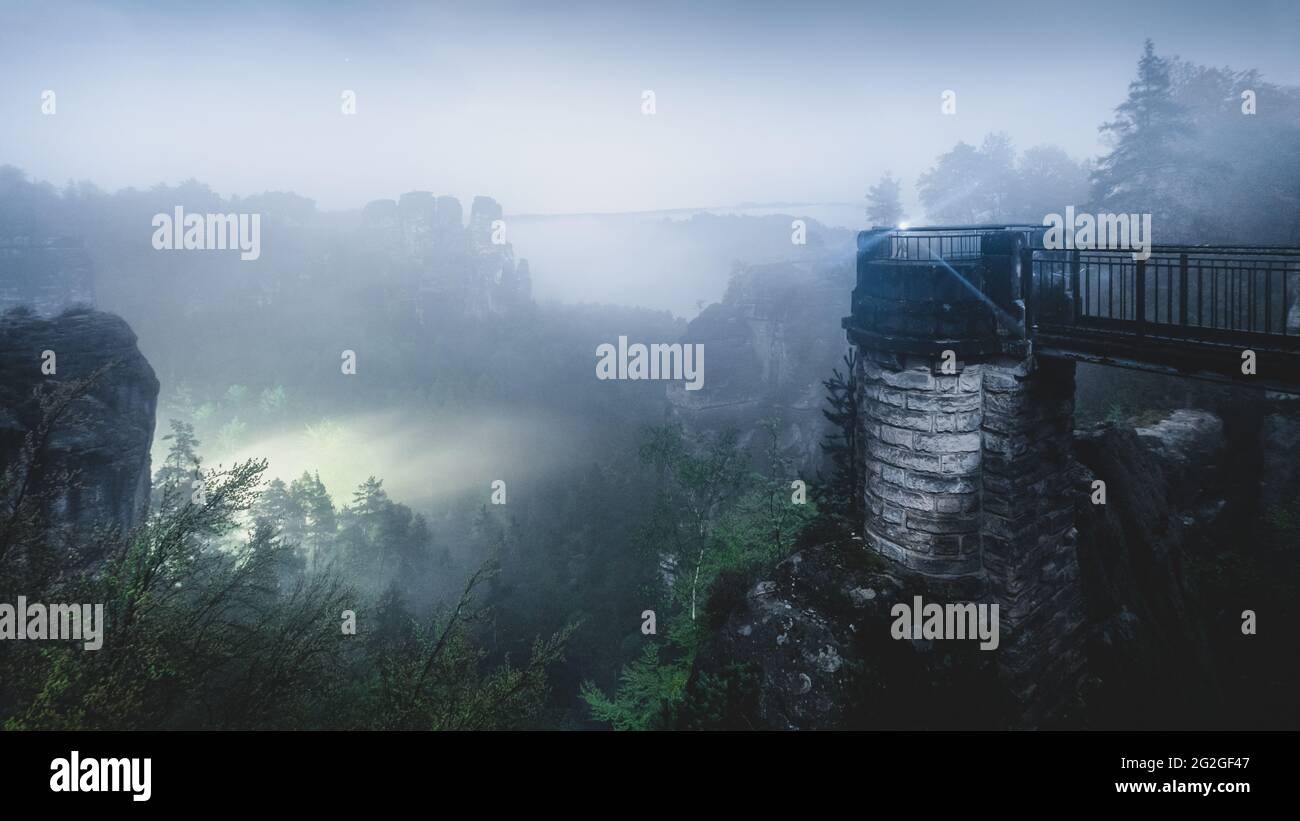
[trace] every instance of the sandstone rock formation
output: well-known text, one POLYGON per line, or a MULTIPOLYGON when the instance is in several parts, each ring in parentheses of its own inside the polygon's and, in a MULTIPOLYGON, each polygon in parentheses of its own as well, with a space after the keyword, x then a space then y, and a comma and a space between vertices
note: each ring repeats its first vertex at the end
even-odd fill
POLYGON ((821 381, 829 378, 847 351, 838 323, 847 310, 845 295, 853 276, 847 265, 819 265, 795 261, 751 266, 737 272, 723 300, 707 307, 689 325, 681 341, 705 345, 704 388, 687 392, 681 383, 669 383, 668 398, 675 416, 692 429, 719 431, 733 428, 742 434, 742 444, 750 444, 764 418, 781 419, 781 445, 796 467, 811 475, 821 463, 820 445, 827 425, 822 414, 826 393, 821 381))
POLYGON ((370 258, 385 260, 389 270, 376 275, 409 295, 417 315, 425 324, 455 317, 477 317, 516 309, 531 301, 531 286, 526 259, 516 260, 510 242, 494 242, 493 222, 503 219, 503 209, 492 197, 474 197, 467 225, 464 221, 463 207, 457 198, 420 191, 403 193, 398 200, 378 200, 367 204, 362 210, 362 226, 370 258))
MULTIPOLYGON (((1132 430, 1107 424, 1076 434, 1073 486, 1085 490, 1096 477, 1107 482, 1107 505, 1094 505, 1084 490, 1075 493, 1076 546, 1083 593, 1083 635, 1087 641, 1085 676, 1075 691, 1051 700, 1050 712, 1027 711, 999 654, 1016 651, 1015 636, 1006 637, 1000 651, 984 652, 973 642, 893 640, 889 607, 918 595, 937 601, 988 601, 987 581, 978 576, 953 579, 926 578, 867 550, 859 539, 802 548, 760 579, 722 576, 711 595, 711 637, 699 653, 687 704, 705 701, 709 688, 736 678, 743 693, 741 714, 728 717, 727 726, 777 729, 1039 727, 1187 727, 1196 724, 1196 705, 1214 697, 1216 687, 1205 625, 1189 565, 1192 546, 1211 523, 1196 515, 1204 500, 1176 479, 1179 472, 1200 471, 1206 487, 1214 487, 1223 454, 1217 419, 1197 417, 1196 436, 1140 436, 1132 430)), ((1034 640, 1051 649, 1060 628, 1049 619, 1035 626, 1034 640)), ((1160 430, 1189 431, 1185 414, 1160 430)), ((1043 611, 1050 618, 1060 607, 1043 611)))
POLYGON ((52 316, 74 305, 94 305, 95 297, 92 262, 79 240, 61 238, 35 239, 27 237, 0 240, 0 314, 15 306, 26 305, 39 316, 52 316))
POLYGON ((1076 499, 1079 562, 1082 569, 1089 629, 1088 668, 1093 727, 1178 726, 1185 730, 1196 722, 1194 704, 1207 698, 1216 688, 1202 609, 1195 605, 1197 591, 1189 567, 1191 546, 1200 531, 1214 523, 1197 516, 1202 506, 1201 489, 1218 484, 1217 467, 1222 457, 1221 423, 1215 418, 1198 417, 1200 435, 1191 436, 1186 413, 1162 429, 1190 435, 1158 437, 1107 424, 1076 434, 1079 482, 1086 487, 1096 478, 1106 482, 1107 503, 1098 506, 1082 493, 1076 499), (1188 471, 1200 475, 1194 484, 1182 480, 1188 471), (1169 717, 1182 716, 1178 725, 1169 717))
POLYGON ((41 318, 21 309, 0 315, 0 464, 10 466, 20 457, 26 436, 41 424, 42 414, 35 391, 87 377, 102 367, 107 369, 80 399, 75 402, 61 424, 54 427, 41 476, 47 478, 66 470, 74 476, 70 487, 59 489, 46 512, 52 526, 83 532, 102 525, 131 529, 147 510, 151 480, 150 457, 159 384, 153 370, 138 349, 136 337, 126 322, 116 315, 88 310, 72 310, 51 318, 41 318), (43 351, 54 352, 55 374, 42 373, 43 351))
POLYGON ((711 640, 699 651, 687 705, 699 703, 709 687, 723 681, 740 690, 741 715, 732 716, 728 726, 753 729, 942 728, 995 728, 1006 722, 1007 692, 999 685, 995 653, 980 651, 974 642, 891 639, 891 606, 919 595, 928 600, 978 599, 986 595, 974 578, 944 582, 922 577, 867 551, 860 541, 848 540, 804 548, 781 562, 769 576, 752 583, 740 578, 721 577, 710 602, 711 640))

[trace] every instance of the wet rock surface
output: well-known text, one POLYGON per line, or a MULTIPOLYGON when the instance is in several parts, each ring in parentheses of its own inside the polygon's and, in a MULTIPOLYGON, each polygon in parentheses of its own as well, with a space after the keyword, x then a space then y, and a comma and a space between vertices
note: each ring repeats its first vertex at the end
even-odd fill
POLYGON ((690 720, 699 720, 699 704, 709 702, 710 689, 740 687, 742 711, 707 725, 783 729, 995 727, 1002 725, 1007 706, 998 679, 994 653, 979 650, 978 642, 893 639, 891 607, 919 595, 926 601, 987 600, 983 586, 968 580, 947 584, 925 579, 868 552, 859 541, 853 539, 804 548, 785 559, 765 578, 753 581, 723 576, 713 599, 725 612, 712 612, 712 637, 699 654, 687 709, 690 720))
POLYGON ((1079 483, 1088 488, 1096 478, 1106 482, 1106 505, 1097 505, 1081 493, 1076 505, 1079 551, 1089 623, 1089 724, 1103 726, 1163 726, 1179 715, 1187 722, 1195 704, 1211 696, 1216 688, 1203 611, 1196 603, 1197 591, 1190 565, 1192 545, 1213 522, 1196 517, 1200 496, 1195 482, 1186 482, 1185 472, 1200 472, 1202 482, 1209 480, 1222 456, 1221 423, 1201 417, 1190 427, 1181 422, 1163 429, 1166 433, 1176 429, 1196 435, 1157 437, 1107 424, 1076 435, 1079 483))
POLYGON ((821 464, 820 442, 827 426, 822 411, 826 393, 822 383, 837 368, 844 370, 841 358, 847 351, 839 324, 848 307, 843 293, 854 275, 846 266, 825 268, 811 263, 786 262, 751 266, 736 276, 723 300, 708 307, 690 322, 681 342, 705 345, 705 380, 702 390, 686 391, 681 383, 670 383, 667 393, 674 415, 694 430, 722 431, 730 428, 743 432, 742 444, 759 446, 760 421, 773 416, 781 420, 780 447, 795 460, 795 466, 811 473, 821 464))
MULTIPOLYGON (((697 721, 712 689, 740 690, 740 710, 702 725, 780 729, 1024 727, 1025 706, 1015 701, 996 651, 981 651, 975 641, 911 641, 891 638, 892 606, 920 594, 927 601, 990 601, 986 585, 977 579, 954 582, 923 578, 867 550, 858 539, 801 548, 761 579, 721 578, 713 594, 710 638, 701 649, 689 689, 687 719, 697 721)), ((1072 486, 1076 489, 1076 543, 1085 607, 1086 664, 1078 690, 1063 699, 1053 693, 1054 710, 1035 719, 1031 726, 1075 728, 1194 726, 1197 706, 1214 697, 1217 689, 1204 611, 1200 606, 1190 556, 1214 525, 1195 514, 1203 499, 1179 477, 1190 469, 1213 479, 1223 459, 1222 428, 1216 416, 1183 414, 1145 434, 1108 424, 1076 433, 1072 486), (1095 478, 1107 482, 1107 504, 1093 505, 1088 490, 1095 478)), ((1013 647, 1004 635, 1002 650, 1013 647)))
POLYGON ((20 457, 26 436, 40 426, 43 415, 35 392, 86 377, 101 368, 107 368, 81 399, 77 400, 49 438, 45 475, 71 471, 73 485, 50 500, 49 519, 75 531, 87 531, 101 525, 114 525, 125 530, 135 525, 147 509, 151 477, 150 458, 159 381, 137 346, 137 337, 125 321, 113 314, 87 310, 74 310, 49 319, 13 312, 0 316, 0 463, 8 467, 20 457), (54 351, 55 374, 42 373, 44 351, 54 351))

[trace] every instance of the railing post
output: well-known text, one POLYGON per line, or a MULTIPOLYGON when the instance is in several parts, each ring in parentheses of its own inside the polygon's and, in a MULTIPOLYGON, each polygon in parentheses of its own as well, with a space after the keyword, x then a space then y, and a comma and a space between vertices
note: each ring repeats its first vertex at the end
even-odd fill
POLYGON ((1027 340, 1032 337, 1035 318, 1034 299, 1035 301, 1033 266, 1033 250, 1028 244, 1020 248, 1021 258, 1021 296, 1024 306, 1023 314, 1024 330, 1024 336, 1027 340))
POLYGON ((1186 253, 1181 253, 1179 259, 1180 295, 1180 316, 1179 325, 1185 327, 1188 325, 1188 317, 1187 313, 1188 305, 1188 257, 1186 253))
MULTIPOLYGON (((1271 321, 1272 307, 1271 303, 1272 283, 1273 265, 1270 261, 1265 271, 1265 294, 1264 317, 1264 333, 1272 333, 1271 321)), ((1283 266, 1283 274, 1285 277, 1285 263, 1283 266)))
POLYGON ((1073 297, 1072 304, 1072 312, 1070 318, 1071 324, 1077 324, 1083 314, 1083 302, 1081 290, 1081 268, 1079 251, 1075 249, 1070 251, 1069 261, 1071 285, 1073 297))
POLYGON ((1137 324, 1137 332, 1140 337, 1145 334, 1146 315, 1145 311, 1146 305, 1146 290, 1145 285, 1146 261, 1139 259, 1136 263, 1135 288, 1135 317, 1137 324))

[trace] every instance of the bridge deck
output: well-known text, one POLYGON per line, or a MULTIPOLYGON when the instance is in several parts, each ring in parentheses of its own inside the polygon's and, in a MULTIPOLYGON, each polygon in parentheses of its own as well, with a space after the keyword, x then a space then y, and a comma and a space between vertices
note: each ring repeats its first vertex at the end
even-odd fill
POLYGON ((1282 390, 1300 391, 1300 249, 1253 247, 1155 246, 1147 259, 1135 259, 1131 251, 1056 251, 1037 248, 1032 251, 1033 339, 1040 354, 1207 377, 1248 381, 1282 390), (1256 354, 1256 375, 1242 374, 1242 354, 1247 348, 1256 354))
POLYGON ((1132 250, 1053 250, 1044 247, 1045 226, 999 225, 938 227, 865 232, 859 237, 859 282, 913 266, 939 265, 968 288, 984 295, 990 304, 1018 317, 1022 337, 1031 341, 1040 355, 1252 384, 1300 394, 1300 249, 1275 247, 1153 246, 1145 259, 1136 259, 1132 250), (1256 375, 1242 374, 1242 353, 1250 349, 1256 356, 1256 375))

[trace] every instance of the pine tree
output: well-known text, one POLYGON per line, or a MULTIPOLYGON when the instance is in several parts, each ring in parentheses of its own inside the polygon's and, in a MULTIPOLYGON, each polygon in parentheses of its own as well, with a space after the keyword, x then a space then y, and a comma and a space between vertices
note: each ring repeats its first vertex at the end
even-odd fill
POLYGON ((827 391, 826 401, 829 407, 822 412, 835 429, 824 437, 821 448, 831 461, 833 470, 830 482, 820 482, 819 504, 835 519, 851 532, 856 532, 861 528, 863 520, 862 494, 859 449, 859 402, 856 349, 852 349, 843 359, 847 371, 834 370, 830 379, 822 382, 827 391))
POLYGON ((155 508, 166 504, 171 505, 189 501, 192 482, 201 477, 201 461, 197 453, 200 442, 194 433, 193 425, 172 418, 169 423, 172 432, 162 439, 171 442, 166 459, 154 476, 152 498, 155 508))
POLYGON ((866 217, 869 225, 893 227, 900 224, 904 217, 900 194, 901 186, 900 181, 887 171, 877 184, 870 188, 867 195, 866 217))
POLYGON ((305 536, 306 522, 306 513, 299 498, 295 497, 283 480, 276 478, 270 482, 254 506, 253 515, 256 520, 264 520, 276 527, 281 538, 290 543, 301 544, 305 536))
POLYGON ((289 491, 292 499, 304 514, 303 546, 309 558, 308 567, 314 570, 321 566, 322 552, 331 545, 337 529, 337 518, 332 501, 318 474, 310 474, 304 471, 303 475, 291 483, 289 491))
POLYGON ((1176 102, 1170 61, 1155 54, 1153 41, 1147 39, 1138 66, 1138 77, 1130 84, 1128 98, 1116 108, 1116 118, 1099 129, 1113 142, 1112 151, 1099 160, 1093 176, 1093 198, 1096 206, 1118 210, 1152 213, 1165 225, 1178 229, 1184 227, 1188 184, 1186 162, 1177 144, 1192 133, 1193 127, 1185 108, 1176 102))
POLYGON ((382 487, 383 481, 371 476, 354 491, 351 509, 359 517, 368 531, 378 528, 379 518, 388 503, 388 497, 382 487))
POLYGON ((918 177, 917 192, 928 219, 953 224, 970 224, 1004 222, 1016 210, 1015 195, 1018 183, 1014 165, 1015 151, 1009 135, 1000 132, 986 135, 978 148, 961 141, 950 151, 938 157, 934 166, 918 177))

